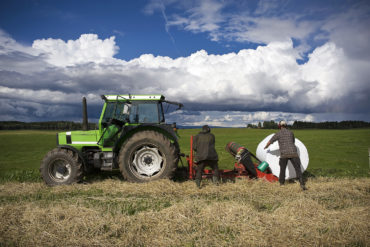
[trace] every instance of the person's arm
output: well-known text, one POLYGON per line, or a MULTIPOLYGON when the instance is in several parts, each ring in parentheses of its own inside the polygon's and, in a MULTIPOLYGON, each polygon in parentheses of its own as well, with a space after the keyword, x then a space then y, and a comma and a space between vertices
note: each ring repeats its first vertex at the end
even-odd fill
POLYGON ((265 149, 266 149, 273 143, 278 139, 278 133, 277 133, 269 140, 264 148, 265 149))
POLYGON ((214 134, 212 134, 211 143, 215 145, 215 138, 214 134))
POLYGON ((193 149, 195 153, 193 156, 193 163, 194 167, 196 167, 198 163, 197 159, 196 156, 197 158, 196 152, 197 154, 197 145, 198 135, 196 135, 195 137, 194 135, 193 142, 193 149))

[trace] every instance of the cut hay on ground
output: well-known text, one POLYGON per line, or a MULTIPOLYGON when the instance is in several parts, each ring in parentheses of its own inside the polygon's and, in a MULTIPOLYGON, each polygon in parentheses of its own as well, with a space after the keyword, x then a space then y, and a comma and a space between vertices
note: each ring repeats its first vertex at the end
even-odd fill
POLYGON ((40 183, 8 183, 0 185, 0 246, 161 246, 345 246, 370 246, 370 179, 340 179, 316 178, 308 181, 308 191, 302 192, 298 184, 279 185, 262 181, 239 180, 234 183, 227 183, 215 186, 207 182, 201 190, 196 189, 193 182, 178 183, 166 180, 142 184, 133 184, 118 180, 109 180, 87 184, 81 184, 70 186, 48 187, 40 183))

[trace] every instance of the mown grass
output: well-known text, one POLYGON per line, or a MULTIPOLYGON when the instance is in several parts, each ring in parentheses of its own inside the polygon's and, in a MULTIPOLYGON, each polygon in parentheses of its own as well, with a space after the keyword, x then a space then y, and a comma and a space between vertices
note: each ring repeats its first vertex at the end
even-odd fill
POLYGON ((205 181, 202 189, 197 189, 192 181, 180 183, 167 180, 157 181, 145 184, 134 184, 115 179, 108 179, 90 184, 77 184, 69 186, 49 187, 41 183, 24 183, 8 182, 0 185, 0 246, 7 246, 368 246, 370 242, 369 206, 370 200, 370 178, 349 179, 345 178, 309 178, 308 183, 308 191, 301 191, 298 184, 292 183, 282 186, 262 181, 238 180, 234 183, 224 183, 219 186, 212 185, 209 181, 205 181))
MULTIPOLYGON (((85 178, 83 183, 68 186, 48 187, 39 178, 38 169, 42 157, 55 146, 55 132, 43 131, 0 131, 0 147, 2 151, 0 158, 0 246, 370 246, 370 184, 367 149, 370 145, 370 130, 309 130, 295 131, 296 136, 307 146, 310 156, 310 163, 308 169, 307 191, 301 191, 297 183, 288 183, 284 186, 262 181, 238 180, 234 183, 223 183, 218 187, 205 180, 202 189, 197 189, 192 181, 178 182, 164 180, 143 184, 134 184, 123 181, 119 172, 103 173, 85 178)), ((261 140, 274 131, 270 130, 230 129, 213 129, 216 139, 216 147, 220 157, 220 168, 232 168, 234 160, 223 148, 230 141, 235 141, 254 151, 261 140)), ((199 130, 180 130, 180 144, 182 152, 189 154, 189 140, 191 135, 195 135, 199 130)))
MULTIPOLYGON (((370 177, 368 150, 370 146, 370 129, 356 129, 354 130, 294 130, 295 136, 305 144, 308 150, 310 159, 309 165, 306 174, 313 176, 354 177, 370 177)), ((0 181, 40 181, 39 170, 40 162, 45 154, 56 145, 56 131, 25 131, 0 131, 0 150, 2 150, 0 157, 0 181)), ((221 169, 232 169, 234 162, 233 157, 225 151, 225 145, 232 140, 246 147, 254 153, 259 143, 268 135, 275 132, 274 130, 236 128, 220 128, 212 130, 216 137, 216 148, 220 158, 219 165, 221 169)), ((183 129, 179 130, 181 151, 186 154, 189 154, 190 146, 190 136, 195 135, 200 131, 196 129, 183 129)), ((104 173, 105 176, 116 176, 120 177, 119 173, 104 173)), ((184 158, 183 162, 186 167, 186 162, 184 158)))

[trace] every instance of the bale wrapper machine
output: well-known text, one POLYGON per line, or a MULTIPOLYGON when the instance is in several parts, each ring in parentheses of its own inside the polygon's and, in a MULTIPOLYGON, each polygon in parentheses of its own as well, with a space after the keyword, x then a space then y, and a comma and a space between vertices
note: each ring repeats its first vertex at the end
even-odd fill
MULTIPOLYGON (((266 162, 262 162, 252 153, 246 148, 234 142, 229 142, 225 148, 236 160, 233 170, 229 169, 219 169, 220 178, 223 182, 229 180, 233 181, 237 178, 262 179, 267 181, 272 182, 278 181, 278 178, 272 174, 266 162), (253 162, 251 157, 253 157, 258 163, 253 162)), ((192 180, 195 178, 196 169, 194 161, 193 144, 193 136, 191 136, 190 141, 190 154, 186 156, 187 161, 188 165, 188 178, 192 180)), ((212 174, 212 170, 204 169, 202 175, 203 178, 211 178, 213 173, 212 174)))

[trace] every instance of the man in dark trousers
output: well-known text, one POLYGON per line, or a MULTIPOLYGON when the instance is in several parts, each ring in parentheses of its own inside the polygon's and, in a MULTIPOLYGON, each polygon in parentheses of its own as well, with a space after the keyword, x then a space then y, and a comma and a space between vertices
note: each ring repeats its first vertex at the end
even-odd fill
POLYGON ((306 190, 301 170, 301 162, 295 144, 295 139, 294 135, 291 131, 287 129, 287 125, 285 121, 280 121, 279 125, 280 131, 273 136, 268 142, 265 147, 265 149, 269 147, 273 142, 278 141, 279 145, 280 153, 280 159, 279 163, 280 167, 279 181, 282 186, 285 181, 285 176, 286 168, 288 160, 290 160, 295 170, 301 186, 302 190, 306 190))
POLYGON ((218 155, 215 149, 215 137, 211 132, 210 134, 210 129, 208 125, 204 125, 201 132, 194 137, 193 144, 193 150, 197 153, 195 154, 196 172, 196 176, 195 181, 198 188, 200 188, 201 181, 202 177, 202 172, 205 166, 210 166, 213 171, 213 179, 212 177, 214 183, 218 184, 219 178, 218 159, 218 155))

